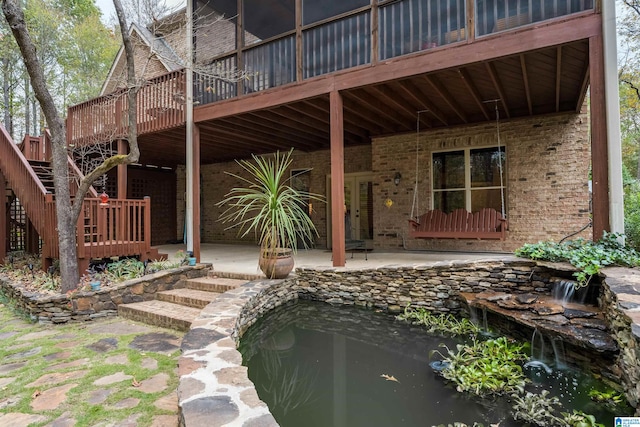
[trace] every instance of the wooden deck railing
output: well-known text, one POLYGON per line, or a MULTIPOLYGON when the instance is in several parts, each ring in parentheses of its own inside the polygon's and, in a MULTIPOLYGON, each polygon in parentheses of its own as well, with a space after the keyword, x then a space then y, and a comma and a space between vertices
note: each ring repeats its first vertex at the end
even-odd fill
MULTIPOLYGON (((150 242, 151 234, 150 200, 147 196, 144 200, 110 199, 107 205, 100 205, 100 199, 94 198, 88 198, 84 200, 83 207, 77 225, 77 250, 79 259, 98 259, 116 256, 134 256, 149 253, 151 246, 150 242)), ((46 255, 51 258, 58 258, 59 254, 57 242, 58 237, 55 231, 55 204, 52 200, 47 202, 46 210, 47 222, 53 231, 47 234, 45 244, 50 250, 46 255)))
POLYGON ((51 155, 51 142, 47 135, 41 137, 37 137, 26 135, 20 145, 21 151, 27 160, 45 162, 50 161, 51 155))
MULTIPOLYGON (((67 125, 67 145, 74 146, 111 141, 121 138, 126 138, 128 122, 127 91, 121 90, 114 93, 93 99, 68 108, 67 125)), ((183 70, 177 70, 155 78, 147 82, 140 90, 137 97, 138 133, 140 135, 172 128, 183 125, 185 121, 184 105, 185 101, 185 78, 183 70)))

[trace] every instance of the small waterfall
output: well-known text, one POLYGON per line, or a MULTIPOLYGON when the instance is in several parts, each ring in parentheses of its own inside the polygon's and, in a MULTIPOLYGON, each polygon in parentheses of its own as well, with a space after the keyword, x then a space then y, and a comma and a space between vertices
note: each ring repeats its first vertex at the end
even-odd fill
POLYGON ((559 337, 555 338, 551 340, 554 356, 556 369, 562 369, 566 368, 566 362, 564 346, 564 341, 559 337))
POLYGON ((470 306, 469 311, 470 321, 476 325, 480 327, 483 332, 489 332, 487 316, 487 310, 485 306, 483 306, 480 308, 482 311, 482 317, 480 318, 478 311, 478 307, 474 306, 470 306))
POLYGON ((568 303, 576 303, 583 304, 585 303, 588 291, 587 287, 577 289, 577 282, 570 280, 560 280, 555 283, 552 292, 553 299, 559 300, 564 307, 568 303))
POLYGON ((534 329, 531 341, 531 360, 524 365, 526 367, 532 367, 541 368, 545 370, 547 374, 551 374, 552 370, 547 364, 551 363, 554 365, 556 369, 562 369, 566 368, 566 360, 563 340, 559 337, 545 339, 544 335, 537 329, 534 329), (545 342, 547 341, 551 342, 551 350, 552 354, 550 354, 545 342))
POLYGON ((531 359, 537 361, 543 361, 544 359, 545 345, 544 336, 539 332, 537 327, 532 334, 531 345, 531 359))

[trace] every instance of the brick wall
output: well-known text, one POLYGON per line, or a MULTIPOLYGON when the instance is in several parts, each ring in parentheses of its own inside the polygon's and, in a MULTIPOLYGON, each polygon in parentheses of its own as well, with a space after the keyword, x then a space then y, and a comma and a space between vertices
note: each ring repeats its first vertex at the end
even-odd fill
MULTIPOLYGON (((558 240, 567 235, 578 230, 589 222, 588 174, 590 163, 590 149, 588 133, 588 118, 586 114, 563 114, 533 118, 502 121, 500 125, 500 143, 506 147, 507 158, 505 173, 506 192, 505 201, 509 227, 506 241, 431 239, 409 239, 407 220, 411 215, 416 174, 416 133, 374 139, 372 146, 372 162, 374 177, 374 244, 376 248, 401 248, 416 249, 485 251, 511 251, 524 243, 550 239, 558 240), (394 186, 393 179, 396 172, 401 172, 402 180, 399 186, 394 186), (389 198, 393 204, 389 209, 383 204, 389 198)), ((437 150, 496 145, 497 136, 495 123, 482 124, 421 132, 418 144, 418 215, 431 208, 431 152, 437 150)), ((587 231, 583 236, 590 237, 587 231)))
MULTIPOLYGON (((201 242, 251 242, 256 241, 252 232, 243 239, 239 238, 236 230, 224 230, 228 226, 218 221, 219 216, 223 212, 223 208, 217 207, 216 203, 222 199, 227 192, 235 186, 240 185, 239 181, 233 177, 225 173, 225 171, 246 176, 235 162, 229 162, 201 166, 202 181, 202 213, 201 222, 203 227, 201 242)), ((294 158, 291 169, 301 169, 312 168, 310 175, 310 193, 327 194, 326 181, 330 171, 330 154, 328 150, 314 152, 294 151, 294 158)), ((349 173, 366 172, 371 170, 371 147, 367 146, 345 147, 345 171, 349 173)), ((178 211, 177 234, 181 239, 183 233, 185 204, 184 197, 186 180, 184 166, 177 169, 178 182, 177 189, 177 207, 178 211)), ((327 206, 322 203, 312 203, 314 212, 312 216, 318 230, 319 236, 316 241, 316 247, 326 247, 326 230, 327 206)))
MULTIPOLYGON (((501 143, 506 147, 507 157, 505 172, 505 202, 509 225, 506 241, 435 239, 412 239, 408 237, 408 219, 411 214, 415 181, 416 133, 377 138, 370 146, 349 147, 345 149, 345 173, 373 172, 374 248, 383 249, 415 249, 485 251, 511 251, 524 243, 550 239, 558 240, 571 233, 577 231, 589 222, 588 176, 590 161, 587 114, 563 114, 528 119, 506 120, 501 123, 501 143), (400 186, 396 186, 392 180, 397 171, 402 175, 400 186), (391 207, 384 206, 388 198, 394 202, 391 207)), ((431 205, 430 191, 431 151, 438 150, 496 145, 496 128, 494 123, 481 124, 422 132, 419 139, 418 202, 415 212, 424 213, 431 205)), ((254 241, 253 233, 240 240, 235 230, 225 230, 225 225, 217 221, 222 209, 214 205, 238 182, 224 172, 240 173, 240 167, 233 162, 202 166, 202 242, 227 242, 254 241)), ((325 150, 311 153, 295 152, 294 168, 314 168, 311 172, 310 192, 328 194, 326 177, 330 172, 330 152, 325 150)), ((185 177, 183 167, 178 169, 177 207, 178 211, 177 237, 181 239, 183 234, 185 177)), ((327 247, 326 206, 315 203, 313 219, 320 234, 315 247, 327 247)), ((589 239, 590 229, 580 235, 589 239)))

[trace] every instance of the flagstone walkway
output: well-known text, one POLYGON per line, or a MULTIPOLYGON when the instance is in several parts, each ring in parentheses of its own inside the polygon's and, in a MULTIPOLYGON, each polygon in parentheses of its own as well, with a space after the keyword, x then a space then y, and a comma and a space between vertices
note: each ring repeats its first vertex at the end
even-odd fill
POLYGON ((106 427, 144 426, 161 427, 174 427, 178 425, 177 389, 178 379, 176 367, 182 333, 145 325, 119 318, 112 318, 86 323, 78 323, 55 327, 32 324, 18 317, 7 306, 0 305, 0 427, 44 426, 51 427, 91 426, 106 427))

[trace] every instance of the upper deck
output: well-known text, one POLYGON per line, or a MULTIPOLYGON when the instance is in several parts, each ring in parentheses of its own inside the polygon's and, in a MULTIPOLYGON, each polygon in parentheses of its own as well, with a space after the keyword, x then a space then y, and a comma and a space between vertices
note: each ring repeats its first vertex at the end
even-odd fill
MULTIPOLYGON (((195 121, 203 126, 202 145, 213 148, 203 154, 203 161, 240 156, 260 143, 264 152, 293 145, 309 149, 327 148, 329 138, 328 93, 335 89, 345 93, 345 144, 366 143, 372 136, 415 130, 416 112, 425 110, 423 128, 471 123, 495 118, 493 102, 504 118, 580 109, 589 81, 589 38, 599 33, 601 25, 597 0, 346 0, 341 2, 310 0, 225 0, 216 2, 215 14, 203 0, 196 4, 201 18, 215 17, 210 25, 199 20, 195 33, 196 72, 194 76, 195 121), (231 19, 219 21, 216 14, 222 13, 231 19)), ((141 142, 152 133, 165 132, 166 156, 179 163, 183 151, 174 147, 183 139, 185 77, 181 70, 151 80, 139 93, 138 113, 141 142)), ((126 97, 123 91, 70 107, 68 118, 68 143, 79 144, 111 140, 126 135, 126 97)))

